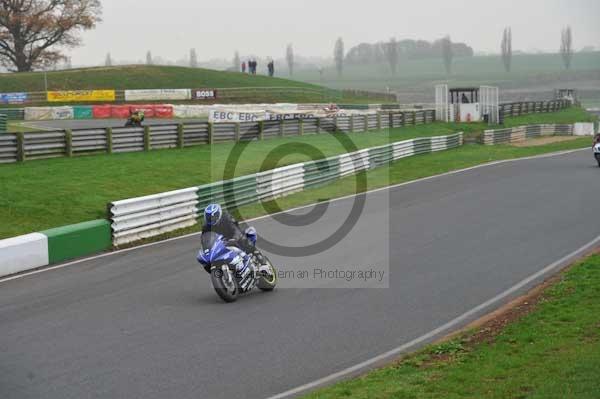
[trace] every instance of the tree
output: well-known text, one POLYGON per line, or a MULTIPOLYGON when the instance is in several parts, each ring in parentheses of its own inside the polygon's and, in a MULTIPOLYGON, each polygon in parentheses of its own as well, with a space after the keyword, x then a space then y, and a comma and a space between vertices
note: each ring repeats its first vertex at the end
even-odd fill
POLYGON ((342 37, 338 38, 335 44, 334 51, 334 58, 337 72, 340 77, 343 74, 344 62, 344 54, 345 56, 344 47, 344 43, 342 37))
POLYGON ((389 64, 391 69, 392 75, 396 74, 399 59, 398 46, 397 39, 393 38, 388 42, 384 44, 384 53, 387 60, 389 64))
POLYGON ((567 70, 570 69, 571 64, 572 60, 573 52, 572 31, 570 26, 568 26, 562 30, 561 35, 561 41, 560 52, 562 56, 564 65, 567 70))
POLYGON ((241 62, 239 52, 236 50, 234 54, 233 65, 235 71, 239 71, 241 67, 241 62))
POLYGON ((195 49, 193 48, 191 49, 190 50, 190 67, 193 68, 197 68, 198 66, 197 54, 195 49))
POLYGON ((286 51, 286 59, 290 76, 293 76, 294 68, 294 52, 292 44, 288 44, 286 51))
POLYGON ((512 31, 510 27, 504 28, 503 36, 501 44, 501 54, 504 67, 507 73, 511 71, 512 59, 512 31))
POLYGON ((450 74, 452 69, 452 63, 454 55, 453 51, 452 42, 450 36, 446 36, 441 40, 442 56, 445 68, 447 74, 450 74))
POLYGON ((153 57, 151 51, 147 51, 146 58, 146 65, 153 65, 153 57))
POLYGON ((81 43, 78 33, 84 30, 89 30, 95 27, 96 23, 100 22, 102 9, 99 0, 0 0, 0 63, 12 71, 25 72, 38 68, 51 66, 66 58, 61 49, 77 47, 81 43))
POLYGON ((111 52, 107 53, 105 61, 105 66, 107 67, 111 67, 113 62, 112 61, 111 52))

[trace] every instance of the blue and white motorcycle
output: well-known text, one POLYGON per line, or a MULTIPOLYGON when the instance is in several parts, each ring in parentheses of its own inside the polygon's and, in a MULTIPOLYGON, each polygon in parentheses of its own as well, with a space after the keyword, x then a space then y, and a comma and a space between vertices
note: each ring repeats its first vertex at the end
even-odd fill
POLYGON ((246 253, 215 232, 204 232, 201 237, 201 247, 197 259, 211 276, 211 281, 214 288, 219 297, 228 303, 236 301, 239 295, 250 291, 256 287, 263 291, 271 291, 275 289, 277 282, 277 272, 269 260, 263 255, 266 265, 259 265, 254 255, 246 253))
POLYGON ((596 159, 598 163, 599 168, 600 166, 600 141, 596 143, 593 148, 594 148, 594 154, 596 159))

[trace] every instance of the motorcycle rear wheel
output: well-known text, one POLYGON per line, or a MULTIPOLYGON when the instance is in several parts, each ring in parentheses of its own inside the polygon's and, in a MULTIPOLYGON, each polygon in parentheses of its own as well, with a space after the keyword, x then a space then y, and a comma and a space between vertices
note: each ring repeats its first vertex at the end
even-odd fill
POLYGON ((272 275, 267 277, 268 276, 261 275, 258 280, 257 287, 261 290, 266 292, 273 291, 277 284, 277 272, 275 268, 267 257, 263 255, 269 266, 271 270, 272 275))
POLYGON ((216 293, 224 302, 229 303, 235 302, 239 296, 240 290, 237 279, 235 277, 231 271, 230 273, 231 280, 231 284, 227 282, 229 281, 228 276, 224 273, 222 269, 215 269, 211 271, 211 281, 216 293))

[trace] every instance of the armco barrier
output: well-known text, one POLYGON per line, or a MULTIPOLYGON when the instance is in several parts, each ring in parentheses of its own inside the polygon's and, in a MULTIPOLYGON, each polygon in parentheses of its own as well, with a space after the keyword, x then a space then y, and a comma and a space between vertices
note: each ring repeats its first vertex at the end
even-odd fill
POLYGON ((24 120, 25 115, 24 117, 25 112, 24 108, 4 108, 0 109, 0 114, 2 114, 6 115, 8 120, 24 120))
POLYGON ((3 114, 0 114, 0 133, 3 133, 7 131, 7 116, 3 114))
POLYGON ((486 130, 483 135, 483 144, 488 145, 505 144, 523 141, 527 139, 544 136, 561 135, 573 135, 574 129, 574 125, 568 124, 545 124, 543 125, 533 125, 516 127, 504 129, 486 130))
POLYGON ((309 188, 318 186, 351 174, 381 166, 402 158, 460 147, 463 143, 463 133, 447 136, 418 138, 362 150, 325 159, 292 165, 234 179, 171 192, 113 202, 108 205, 109 217, 111 222, 113 243, 116 247, 150 237, 156 236, 179 229, 195 225, 202 209, 210 203, 217 202, 230 209, 243 205, 288 195, 309 188))
MULTIPOLYGON (((128 152, 167 148, 181 148, 191 146, 224 142, 257 140, 280 137, 339 132, 353 132, 357 133, 416 124, 432 123, 435 119, 435 110, 384 112, 375 114, 296 120, 213 124, 206 122, 146 126, 145 128, 118 128, 58 130, 39 133, 4 133, 0 142, 0 164, 35 159, 82 155, 101 152, 128 152)), ((91 107, 94 118, 110 117, 113 105, 104 105, 91 107)), ((36 112, 47 114, 52 112, 49 107, 42 109, 37 107, 36 112)), ((173 110, 160 108, 159 113, 167 114, 173 110)))
POLYGON ((0 277, 6 276, 18 273, 96 253, 109 249, 112 245, 111 231, 109 222, 105 220, 97 220, 26 235, 7 239, 0 240, 0 277))

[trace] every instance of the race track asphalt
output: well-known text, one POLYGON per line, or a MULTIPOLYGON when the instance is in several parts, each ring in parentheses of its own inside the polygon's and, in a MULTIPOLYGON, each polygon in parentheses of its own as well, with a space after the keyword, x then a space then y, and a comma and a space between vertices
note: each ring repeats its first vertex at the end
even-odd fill
MULTIPOLYGON (((230 305, 222 303, 211 289, 208 277, 196 264, 197 235, 90 260, 63 268, 0 283, 0 396, 4 398, 264 398, 310 382, 379 355, 431 331, 492 298, 599 236, 598 209, 600 171, 589 150, 570 154, 498 164, 370 193, 355 228, 338 244, 319 255, 300 257, 271 254, 273 262, 287 268, 389 265, 389 289, 315 289, 283 288, 269 294, 255 292, 230 305)), ((311 244, 326 236, 348 214, 354 198, 331 202, 321 219, 312 226, 286 226, 269 217, 253 223, 265 237, 283 245, 311 244)))

